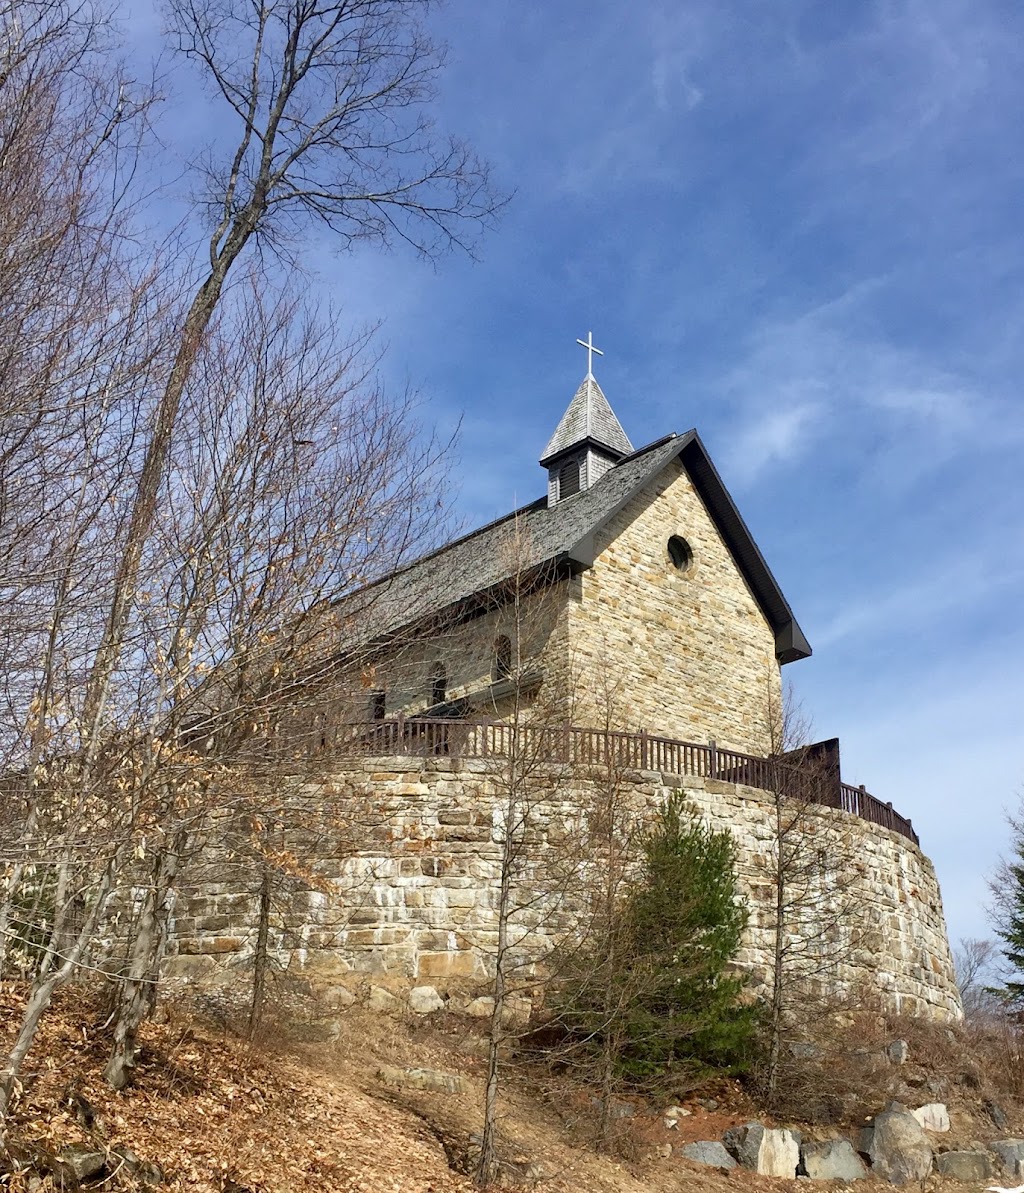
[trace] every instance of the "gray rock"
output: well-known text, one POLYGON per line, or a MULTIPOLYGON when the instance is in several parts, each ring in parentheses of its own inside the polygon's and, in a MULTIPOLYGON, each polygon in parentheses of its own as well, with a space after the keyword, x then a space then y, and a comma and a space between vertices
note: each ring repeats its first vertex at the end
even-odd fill
POLYGON ((996 1128, 1000 1130, 1006 1129, 1009 1125, 1008 1115, 1000 1104, 990 1099, 985 1099, 982 1104, 985 1111, 996 1128))
POLYGON ((947 1107, 941 1103, 930 1103, 911 1111, 924 1130, 936 1133, 949 1132, 950 1125, 947 1107))
POLYGON ((468 1086, 464 1078, 458 1075, 418 1068, 405 1069, 382 1065, 377 1074, 378 1078, 386 1085, 402 1088, 409 1088, 448 1093, 465 1092, 468 1086))
MULTIPOLYGON (((613 1098, 609 1100, 608 1111, 608 1119, 613 1120, 635 1117, 636 1107, 631 1103, 621 1099, 613 1098)), ((597 1112, 601 1112, 603 1105, 602 1099, 595 1097, 590 1100, 592 1105, 597 1112)))
POLYGON ((722 1142, 729 1153, 741 1166, 756 1171, 757 1158, 764 1129, 760 1123, 750 1122, 742 1125, 729 1128, 723 1133, 722 1142))
POLYGON ((1002 1171, 1006 1176, 1017 1177, 1024 1175, 1024 1140, 1017 1138, 1008 1138, 989 1143, 988 1148, 996 1156, 1002 1171))
POLYGON ((91 1179, 100 1173, 106 1165, 107 1157, 105 1152, 87 1144, 73 1144, 61 1150, 59 1157, 60 1161, 70 1169, 78 1181, 83 1181, 91 1179))
POLYGON ((680 1150, 681 1155, 699 1164, 725 1169, 732 1169, 736 1167, 736 1161, 729 1153, 720 1141, 700 1141, 685 1145, 680 1150))
POLYGON ((871 1162, 873 1174, 893 1184, 901 1185, 914 1181, 922 1181, 931 1173, 933 1155, 932 1148, 918 1120, 910 1113, 900 1110, 885 1110, 875 1118, 867 1152, 871 1162))
POLYGON ((885 1049, 886 1055, 889 1061, 895 1065, 901 1065, 906 1062, 908 1055, 908 1046, 905 1040, 893 1040, 885 1049))
POLYGON ((410 1010, 418 1014, 429 1014, 444 1009, 445 1003, 434 986, 419 986, 410 990, 408 998, 410 1010))
POLYGON ((986 1153, 978 1151, 950 1151, 938 1154, 935 1158, 936 1168, 939 1174, 962 1182, 983 1182, 992 1178, 992 1166, 990 1158, 986 1153))
POLYGON ((868 1175, 866 1166, 848 1139, 834 1139, 820 1142, 804 1142, 801 1148, 801 1164, 806 1175, 812 1179, 850 1181, 863 1179, 868 1175))

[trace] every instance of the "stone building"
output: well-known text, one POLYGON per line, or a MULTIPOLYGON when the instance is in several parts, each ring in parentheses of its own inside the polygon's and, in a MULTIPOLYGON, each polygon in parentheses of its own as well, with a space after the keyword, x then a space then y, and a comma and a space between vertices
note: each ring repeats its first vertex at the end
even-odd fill
MULTIPOLYGON (((672 789, 682 788, 709 821, 734 833, 740 853, 739 876, 752 913, 740 962, 757 978, 769 965, 771 946, 763 908, 773 831, 764 756, 780 752, 781 667, 811 655, 810 645, 696 432, 672 434, 636 451, 589 370, 539 459, 548 477, 545 496, 402 569, 336 611, 349 641, 358 640, 343 688, 353 695, 318 714, 326 799, 370 801, 381 819, 367 840, 336 854, 322 844, 318 862, 329 888, 298 895, 270 932, 280 957, 337 981, 468 989, 485 978, 494 930, 502 794, 500 725, 514 719, 548 732, 556 773, 543 814, 549 824, 568 823, 592 795, 594 777, 585 764, 617 754, 624 798, 640 817, 649 815, 672 789)), ((810 828, 819 849, 838 833, 853 859, 847 894, 860 909, 836 978, 846 986, 868 983, 898 1007, 955 1018, 959 1005, 937 881, 908 820, 864 791, 842 783, 837 741, 813 748, 822 773, 821 820, 810 828)), ((230 956, 243 960, 252 943, 238 929, 239 894, 228 885, 209 888, 176 924, 177 965, 187 970, 230 956)), ((566 917, 546 914, 524 928, 523 947, 542 958, 566 917)))
MULTIPOLYGON (((424 717, 503 716, 512 690, 543 691, 547 708, 562 706, 577 723, 605 723, 595 700, 607 698, 609 675, 624 711, 619 726, 697 742, 711 738, 730 750, 766 754, 772 747, 770 720, 780 701, 780 667, 810 655, 810 646, 695 430, 671 435, 635 451, 592 373, 588 372, 548 442, 540 461, 548 474, 547 495, 417 562, 382 583, 377 601, 363 615, 373 626, 376 651, 362 650, 363 713, 385 719, 399 713, 424 717)), ((358 700, 348 715, 360 716, 358 700)))

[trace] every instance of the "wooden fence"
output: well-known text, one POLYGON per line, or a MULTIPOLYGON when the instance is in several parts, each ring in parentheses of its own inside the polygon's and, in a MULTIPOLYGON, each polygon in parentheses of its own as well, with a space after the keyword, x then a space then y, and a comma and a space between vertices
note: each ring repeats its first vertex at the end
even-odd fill
POLYGON ((508 757, 514 752, 524 759, 575 766, 610 766, 733 782, 827 806, 833 806, 898 833, 916 844, 920 843, 910 821, 860 787, 842 783, 837 768, 823 768, 812 762, 802 766, 790 753, 783 759, 749 755, 718 747, 714 741, 701 744, 647 734, 612 731, 569 725, 510 724, 502 721, 411 718, 400 716, 392 719, 326 724, 315 730, 311 742, 308 733, 302 735, 313 752, 327 754, 446 756, 465 758, 508 757))

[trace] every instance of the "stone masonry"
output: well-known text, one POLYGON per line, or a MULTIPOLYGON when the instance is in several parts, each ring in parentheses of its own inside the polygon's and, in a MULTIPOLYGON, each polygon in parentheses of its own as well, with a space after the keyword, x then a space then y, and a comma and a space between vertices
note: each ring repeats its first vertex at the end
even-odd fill
MULTIPOLYGON (((368 982, 406 988, 424 984, 466 991, 485 981, 494 944, 500 834, 501 764, 494 761, 396 757, 341 762, 319 792, 327 822, 357 806, 362 838, 341 849, 342 832, 323 834, 312 860, 321 880, 313 888, 299 884, 276 908, 271 927, 271 945, 278 962, 320 984, 354 986, 368 982)), ((891 1008, 949 1020, 961 1015, 936 876, 928 859, 908 839, 846 814, 826 809, 809 831, 822 834, 822 848, 838 831, 853 858, 852 883, 843 893, 857 907, 857 930, 843 929, 842 961, 832 978, 839 987, 877 989, 891 1008)), ((717 827, 728 827, 738 841, 740 883, 752 915, 737 961, 757 982, 764 974, 770 946, 763 913, 771 818, 766 792, 725 782, 629 771, 621 777, 622 796, 639 817, 647 816, 677 787, 717 827)), ((181 899, 173 925, 169 973, 192 977, 250 963, 255 935, 255 901, 234 873, 230 881, 209 883, 181 899)), ((538 862, 579 831, 581 812, 594 796, 594 779, 553 770, 550 785, 535 812, 541 829, 533 847, 538 862)), ((558 938, 572 934, 576 921, 570 899, 554 895, 515 920, 521 954, 539 963, 558 938)))

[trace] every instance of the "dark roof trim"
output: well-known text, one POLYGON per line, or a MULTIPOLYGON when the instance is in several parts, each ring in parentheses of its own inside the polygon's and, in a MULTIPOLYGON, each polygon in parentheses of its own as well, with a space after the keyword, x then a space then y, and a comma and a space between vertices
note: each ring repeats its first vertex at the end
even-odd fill
MULTIPOLYGON (((781 665, 811 656, 812 650, 779 586, 695 430, 678 437, 678 449, 675 456, 685 467, 720 534, 775 635, 776 657, 781 665)), ((648 473, 638 481, 605 516, 603 520, 569 549, 569 557, 584 567, 592 566, 596 557, 598 532, 628 504, 652 479, 648 473)), ((636 457, 668 441, 669 436, 638 451, 636 457)))
POLYGON ((626 457, 623 452, 592 436, 586 436, 563 448, 543 458, 539 461, 542 467, 551 467, 556 461, 577 453, 583 448, 595 449, 607 456, 617 463, 626 457))

